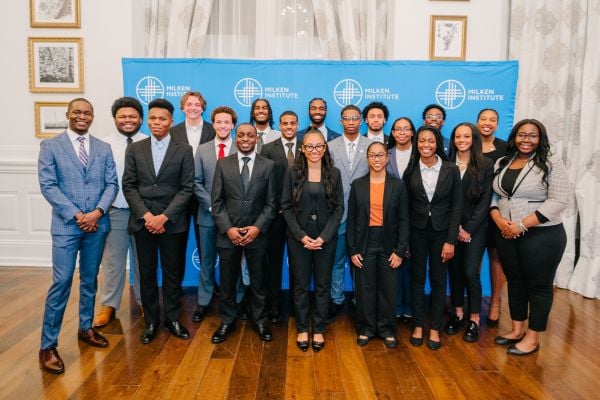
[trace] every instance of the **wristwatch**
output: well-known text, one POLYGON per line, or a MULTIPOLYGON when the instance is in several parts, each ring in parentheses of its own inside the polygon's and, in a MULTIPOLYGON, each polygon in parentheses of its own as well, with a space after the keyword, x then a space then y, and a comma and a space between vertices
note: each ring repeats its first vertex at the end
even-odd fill
POLYGON ((99 206, 97 207, 93 210, 98 210, 100 213, 102 217, 105 213, 104 209, 101 207, 99 206))

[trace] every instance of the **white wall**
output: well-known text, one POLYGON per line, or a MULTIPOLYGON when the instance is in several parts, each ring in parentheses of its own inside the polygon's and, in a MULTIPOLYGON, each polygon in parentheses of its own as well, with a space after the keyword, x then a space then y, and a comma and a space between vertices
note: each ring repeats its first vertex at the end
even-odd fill
MULTIPOLYGON (((0 266, 51 266, 50 208, 39 192, 36 167, 40 139, 34 137, 33 101, 67 101, 75 97, 86 97, 94 104, 95 119, 91 132, 100 137, 108 135, 114 129, 109 109, 114 99, 122 95, 121 57, 143 57, 144 35, 144 0, 107 0, 97 1, 81 0, 81 29, 65 29, 29 28, 29 1, 20 0, 7 3, 0 28, 0 47, 2 54, 0 64, 3 80, 3 94, 0 98, 0 121, 4 122, 0 136, 0 266), (28 60, 27 37, 82 37, 84 41, 84 66, 85 92, 80 94, 30 93, 28 87, 28 60)), ((502 60, 506 58, 506 46, 508 38, 508 0, 435 1, 427 0, 397 0, 390 11, 397 40, 393 50, 393 59, 428 59, 430 15, 468 15, 467 60, 502 60)))

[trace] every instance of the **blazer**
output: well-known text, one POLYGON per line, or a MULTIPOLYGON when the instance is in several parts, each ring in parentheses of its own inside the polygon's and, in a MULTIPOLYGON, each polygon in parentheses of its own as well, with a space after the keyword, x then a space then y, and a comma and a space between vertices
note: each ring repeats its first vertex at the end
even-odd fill
POLYGON ((462 177, 463 209, 461 223, 463 229, 471 234, 473 234, 482 228, 487 229, 489 210, 492 194, 493 164, 490 158, 483 157, 485 162, 483 168, 482 195, 477 203, 472 203, 467 196, 468 190, 474 179, 467 169, 462 177))
POLYGON ((230 248, 235 247, 226 234, 231 227, 257 226, 260 230, 260 234, 247 248, 266 248, 268 244, 266 234, 272 221, 275 217, 276 205, 274 162, 257 154, 254 163, 247 192, 245 194, 242 186, 238 158, 238 154, 234 154, 217 161, 211 195, 212 213, 216 227, 219 233, 217 237, 217 247, 230 248))
POLYGON ((265 145, 277 140, 277 139, 281 138, 281 132, 273 129, 269 126, 264 132, 262 136, 262 143, 258 140, 256 149, 257 153, 262 153, 262 147, 265 145))
MULTIPOLYGON (((409 234, 408 194, 404 185, 401 180, 386 173, 383 203, 383 246, 385 254, 393 253, 404 258, 408 246, 409 234)), ((348 204, 348 219, 346 235, 346 242, 349 256, 359 254, 364 255, 367 249, 370 215, 370 173, 353 181, 348 204)))
POLYGON ((410 216, 411 226, 420 229, 424 229, 427 225, 429 218, 431 218, 432 227, 434 231, 447 231, 446 243, 455 244, 457 237, 462 215, 462 207, 463 197, 460 173, 458 167, 449 161, 442 161, 442 164, 433 197, 430 203, 426 193, 423 184, 419 165, 417 165, 408 179, 407 186, 410 193, 410 216))
MULTIPOLYGON (((325 138, 327 142, 329 142, 341 136, 341 134, 333 130, 327 126, 326 125, 327 133, 327 137, 325 138)), ((309 126, 297 132, 298 141, 301 143, 303 137, 311 128, 310 124, 309 126)))
MULTIPOLYGON (((350 192, 350 185, 356 178, 361 177, 369 172, 368 162, 366 156, 366 150, 371 141, 364 136, 359 135, 355 158, 351 170, 349 166, 346 145, 343 136, 339 137, 328 143, 328 149, 336 167, 340 169, 344 194, 344 204, 347 204, 350 192)), ((346 221, 347 210, 344 210, 342 221, 346 221)))
MULTIPOLYGON (((386 134, 383 134, 383 143, 387 150, 387 147, 389 142, 389 138, 390 136, 386 134)), ((368 132, 365 132, 363 136, 364 136, 368 139, 372 141, 374 141, 368 138, 368 132)))
MULTIPOLYGON (((170 134, 173 140, 184 143, 189 145, 187 134, 185 119, 184 121, 174 126, 170 130, 170 134)), ((214 139, 216 134, 213 125, 205 120, 203 123, 200 140, 200 145, 214 139)))
MULTIPOLYGON (((297 181, 296 169, 294 168, 289 170, 285 178, 281 201, 282 211, 288 227, 288 237, 293 238, 298 241, 307 235, 305 231, 306 223, 312 216, 309 206, 311 202, 310 195, 307 190, 302 191, 297 210, 294 205, 293 198, 293 189, 297 181)), ((332 179, 334 184, 335 202, 335 206, 331 211, 328 207, 325 190, 322 184, 319 194, 316 219, 320 232, 319 236, 323 239, 325 243, 329 243, 332 239, 337 237, 338 228, 344 211, 343 190, 341 176, 339 169, 334 167, 332 170, 332 179)))
MULTIPOLYGON (((569 197, 572 193, 565 167, 560 157, 554 153, 549 156, 547 162, 549 169, 547 178, 548 182, 548 188, 542 181, 543 172, 535 166, 531 158, 518 176, 515 184, 516 188, 511 197, 502 187, 501 183, 510 162, 499 173, 494 176, 493 183, 493 189, 495 193, 492 200, 492 207, 497 207, 502 216, 513 221, 517 221, 537 211, 549 220, 537 226, 549 226, 561 224, 561 213, 568 205, 569 197)), ((504 157, 497 161, 494 170, 498 169, 500 160, 504 157)))
POLYGON ((130 217, 128 226, 129 232, 137 232, 144 228, 143 215, 148 211, 155 215, 164 214, 169 218, 164 226, 167 234, 186 232, 189 226, 186 210, 193 191, 194 179, 194 163, 191 146, 181 142, 171 139, 159 171, 155 173, 151 149, 151 137, 141 141, 132 143, 126 151, 124 172, 122 180, 123 192, 130 207, 130 217))
MULTIPOLYGON (((276 140, 267 144, 262 148, 261 155, 275 162, 275 166, 277 211, 281 209, 281 196, 283 188, 284 180, 288 170, 287 152, 288 150, 284 145, 281 140, 276 140)), ((296 160, 300 155, 300 151, 299 149, 301 142, 297 140, 294 156, 296 160)))
MULTIPOLYGON (((214 226, 214 221, 211 212, 211 194, 213 185, 213 181, 217 160, 217 156, 215 153, 215 141, 214 139, 199 146, 195 158, 194 195, 198 202, 198 206, 197 221, 200 226, 210 227, 214 226)), ((238 151, 233 140, 228 155, 234 154, 238 151)))
MULTIPOLYGON (((397 151, 396 147, 394 147, 387 150, 388 156, 388 162, 386 166, 386 172, 397 178, 401 179, 401 181, 403 177, 399 173, 398 169, 398 165, 396 157, 396 151, 397 151)), ((410 157, 409 159, 409 164, 410 162, 410 157)))
POLYGON ((83 166, 76 153, 68 135, 66 131, 61 134, 41 142, 38 163, 38 175, 41 192, 52 208, 51 233, 55 235, 73 235, 82 233, 74 218, 80 211, 87 213, 100 206, 106 213, 98 220, 98 232, 108 232, 110 228, 110 222, 108 216, 108 211, 118 192, 118 183, 115 164, 110 145, 88 134, 90 142, 87 168, 83 166))

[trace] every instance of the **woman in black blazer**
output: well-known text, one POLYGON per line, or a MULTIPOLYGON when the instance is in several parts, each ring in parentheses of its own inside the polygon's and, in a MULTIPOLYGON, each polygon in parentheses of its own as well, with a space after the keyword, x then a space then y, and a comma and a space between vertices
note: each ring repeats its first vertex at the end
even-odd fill
POLYGON ((414 346, 423 345, 423 331, 425 315, 425 300, 424 287, 428 260, 429 262, 429 277, 431 285, 430 332, 427 344, 430 349, 436 350, 441 347, 439 331, 442 327, 442 321, 446 290, 446 264, 454 255, 454 247, 457 240, 462 211, 462 192, 459 169, 452 163, 447 161, 440 131, 432 126, 422 126, 415 134, 411 159, 403 177, 410 195, 410 251, 412 256, 411 263, 411 293, 415 326, 409 342, 414 346))
POLYGON ((402 181, 386 173, 387 151, 383 143, 373 142, 367 147, 367 156, 370 173, 352 182, 348 204, 348 227, 346 237, 348 253, 355 268, 356 318, 357 344, 364 347, 373 336, 380 336, 388 348, 395 348, 397 344, 395 333, 395 310, 397 283, 397 274, 408 245, 409 226, 408 215, 408 200, 406 190, 402 181))
POLYGON ((343 190, 340 171, 334 167, 323 135, 317 130, 311 130, 303 137, 301 154, 296 159, 294 167, 289 170, 285 180, 281 200, 282 211, 288 227, 287 233, 288 254, 291 268, 294 278, 294 298, 297 329, 297 345, 303 352, 309 348, 308 332, 309 294, 311 275, 314 275, 315 295, 315 309, 313 313, 313 334, 312 347, 315 352, 321 351, 325 344, 323 334, 326 326, 331 286, 331 273, 337 241, 337 232, 344 209, 343 200, 343 190))
POLYGON ((491 160, 483 155, 481 136, 476 126, 466 121, 457 125, 453 130, 450 141, 450 158, 459 168, 462 179, 463 205, 461 224, 459 228, 458 242, 455 248, 455 256, 450 262, 449 266, 451 297, 452 305, 455 309, 455 313, 446 325, 444 331, 450 335, 458 333, 468 320, 463 339, 468 342, 475 342, 479 340, 479 331, 482 290, 479 270, 487 239, 488 214, 492 193, 493 164, 491 160), (468 319, 464 316, 463 308, 465 288, 467 293, 468 319))

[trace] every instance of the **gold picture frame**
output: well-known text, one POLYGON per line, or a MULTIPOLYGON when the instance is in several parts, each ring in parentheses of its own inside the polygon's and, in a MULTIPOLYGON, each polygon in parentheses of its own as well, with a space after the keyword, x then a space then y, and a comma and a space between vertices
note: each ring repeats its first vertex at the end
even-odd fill
POLYGON ((30 25, 34 28, 80 28, 81 24, 80 17, 80 0, 30 0, 30 25))
POLYGON ((65 131, 68 126, 68 122, 66 116, 68 102, 34 102, 34 106, 35 136, 39 138, 49 138, 65 131))
POLYGON ((31 92, 61 92, 80 93, 84 92, 83 55, 83 38, 29 37, 29 84, 31 92))
POLYGON ((467 20, 467 16, 432 15, 430 25, 430 35, 429 60, 466 60, 466 54, 467 20))

